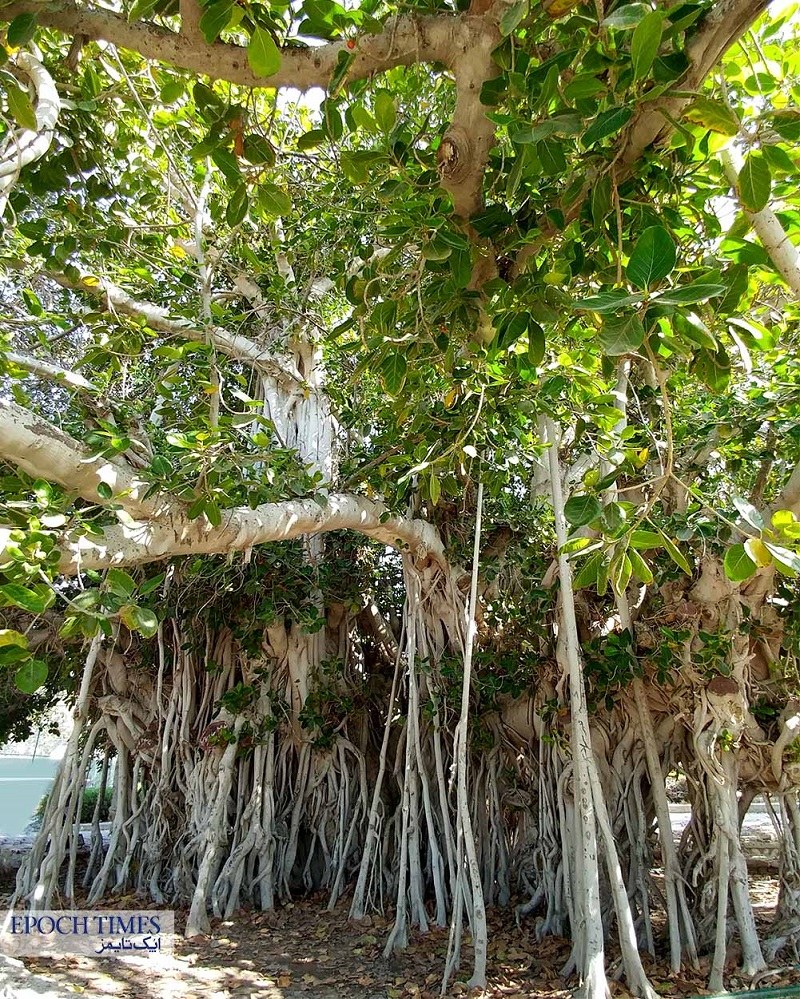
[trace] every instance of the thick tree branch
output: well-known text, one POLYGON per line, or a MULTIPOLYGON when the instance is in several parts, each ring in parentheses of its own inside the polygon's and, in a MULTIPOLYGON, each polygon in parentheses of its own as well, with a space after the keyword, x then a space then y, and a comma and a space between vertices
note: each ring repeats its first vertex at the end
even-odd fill
MULTIPOLYGON (((386 19, 383 32, 359 35, 348 72, 348 80, 364 79, 398 66, 426 63, 441 63, 454 71, 458 99, 453 121, 441 144, 439 164, 443 187, 452 195, 455 213, 467 219, 482 206, 482 180, 495 129, 479 99, 483 84, 499 72, 490 55, 501 39, 492 11, 484 15, 445 13, 427 16, 403 16, 386 19)), ((3 8, 2 19, 9 20, 23 12, 35 12, 40 24, 92 40, 102 40, 183 69, 243 86, 292 87, 303 91, 315 86, 326 87, 337 67, 340 54, 351 54, 345 39, 314 47, 283 46, 279 71, 268 77, 258 76, 249 66, 246 47, 220 42, 207 45, 199 32, 200 8, 196 0, 180 0, 181 26, 180 33, 146 22, 130 23, 120 14, 61 0, 48 5, 39 0, 25 0, 3 8)))
POLYGON ((181 20, 180 29, 182 35, 192 38, 203 40, 199 28, 200 21, 204 12, 199 0, 179 0, 179 11, 181 20))
POLYGON ((76 440, 43 418, 9 400, 0 399, 0 458, 13 464, 32 477, 56 482, 92 503, 119 506, 133 517, 139 519, 182 514, 183 506, 171 497, 161 494, 145 497, 152 483, 143 479, 124 460, 95 456, 76 440), (111 487, 113 497, 107 500, 99 495, 97 489, 101 482, 111 487))
POLYGON ((686 54, 689 60, 689 67, 683 77, 675 83, 674 90, 681 92, 644 105, 634 118, 625 135, 619 158, 623 167, 629 168, 641 158, 647 148, 657 141, 665 139, 673 129, 672 121, 678 118, 683 110, 694 98, 694 94, 728 48, 738 40, 768 6, 770 0, 718 0, 705 17, 700 28, 687 45, 686 54))
POLYGON ((140 565, 181 555, 222 554, 251 548, 257 545, 338 530, 352 530, 389 546, 410 550, 418 561, 429 559, 444 563, 443 547, 436 528, 428 522, 390 517, 387 508, 381 503, 350 494, 332 494, 322 500, 304 499, 262 505, 256 509, 238 508, 223 511, 223 523, 215 528, 202 517, 192 521, 181 515, 134 525, 119 524, 104 529, 100 539, 94 535, 64 540, 60 568, 63 573, 71 574, 91 568, 140 565))
POLYGON ((765 520, 768 521, 777 510, 790 510, 796 514, 800 514, 800 462, 794 468, 789 478, 786 482, 780 494, 774 503, 769 507, 765 520))
POLYGON ((67 289, 85 293, 102 303, 108 311, 144 320, 151 329, 168 335, 205 342, 209 339, 217 350, 235 359, 243 361, 277 378, 303 384, 303 378, 288 359, 277 359, 255 341, 243 336, 229 332, 218 327, 202 330, 187 320, 171 318, 167 309, 154 304, 136 299, 110 281, 86 276, 75 282, 62 274, 48 272, 48 276, 67 289))
POLYGON ((22 168, 44 155, 50 147, 61 108, 61 102, 53 80, 37 58, 25 51, 18 53, 15 59, 16 68, 29 79, 35 96, 36 129, 11 129, 0 146, 0 217, 4 212, 8 197, 15 184, 22 168))
MULTIPOLYGON (((441 540, 435 527, 427 522, 394 518, 383 504, 349 494, 332 495, 320 501, 308 499, 225 510, 219 527, 212 526, 204 517, 189 520, 184 505, 164 492, 144 498, 152 484, 138 477, 135 471, 119 460, 93 456, 90 450, 49 422, 10 401, 0 400, 0 457, 30 475, 55 482, 92 503, 116 504, 143 523, 113 525, 104 529, 101 536, 65 538, 61 570, 66 573, 112 565, 136 565, 184 554, 217 554, 246 549, 262 543, 337 530, 353 530, 391 546, 411 549, 417 559, 444 560, 441 540), (113 491, 113 499, 105 500, 96 493, 99 482, 107 483, 113 491)), ((0 535, 0 560, 7 535, 0 535)))
POLYGON ((1 359, 29 372, 67 387, 83 392, 95 394, 99 393, 98 387, 78 373, 49 361, 10 351, 5 351, 0 355, 1 359))
POLYGON ((775 267, 783 277, 796 298, 800 299, 800 254, 779 220, 769 206, 757 212, 750 211, 741 204, 738 191, 739 170, 734 162, 732 150, 728 148, 721 151, 720 156, 725 174, 734 191, 746 218, 750 221, 763 246, 775 267))
MULTIPOLYGON (((146 58, 160 61, 206 76, 244 86, 292 87, 301 90, 327 85, 336 67, 339 53, 349 52, 343 39, 317 47, 287 47, 283 49, 280 69, 270 77, 258 76, 249 66, 246 49, 240 46, 218 42, 210 45, 190 33, 181 34, 146 22, 129 23, 123 15, 106 10, 86 7, 64 0, 48 3, 23 1, 3 8, 2 17, 5 22, 24 12, 35 13, 40 24, 60 30, 71 35, 80 34, 91 40, 104 40, 138 53, 146 58)), ((424 62, 449 63, 453 51, 452 38, 462 15, 440 14, 429 16, 405 16, 387 19, 384 30, 377 35, 360 35, 348 79, 362 79, 395 67, 424 62)))
POLYGON ((461 19, 453 36, 454 49, 458 54, 453 63, 456 88, 456 105, 452 121, 441 142, 437 157, 441 186, 451 194, 456 215, 467 220, 483 208, 483 179, 494 137, 495 125, 486 116, 486 107, 481 103, 480 94, 484 83, 498 75, 499 68, 492 58, 492 52, 501 41, 501 36, 495 24, 487 18, 461 19))
MULTIPOLYGON (((689 43, 686 52, 690 65, 683 77, 674 84, 674 91, 680 91, 680 95, 668 95, 643 105, 623 134, 615 160, 619 164, 616 176, 618 182, 631 174, 634 166, 655 141, 664 142, 668 138, 683 110, 694 98, 706 77, 730 46, 734 44, 766 9, 771 0, 719 0, 708 13, 697 33, 689 43)), ((514 265, 513 276, 518 276, 525 268, 527 260, 534 256, 543 245, 556 238, 564 228, 578 217, 597 175, 590 172, 580 196, 575 197, 565 209, 563 227, 557 227, 546 221, 542 225, 541 234, 534 243, 524 246, 518 251, 514 265)))

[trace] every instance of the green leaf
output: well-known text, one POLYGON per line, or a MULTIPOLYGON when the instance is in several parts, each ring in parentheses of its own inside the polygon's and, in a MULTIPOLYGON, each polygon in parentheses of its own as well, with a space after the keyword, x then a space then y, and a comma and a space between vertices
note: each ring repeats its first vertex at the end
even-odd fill
POLYGON ((777 531, 783 531, 788 528, 792 528, 797 523, 797 519, 795 515, 791 510, 780 509, 775 511, 771 518, 771 524, 777 531))
POLYGON ((693 312, 681 309, 673 315, 673 328, 676 334, 687 339, 691 344, 715 351, 718 349, 719 343, 703 321, 693 312))
POLYGON ((757 566, 747 553, 743 544, 736 544, 727 551, 724 558, 724 569, 726 577, 734 582, 740 582, 747 579, 755 573, 757 566))
POLYGON ((212 44, 217 38, 222 30, 228 26, 234 6, 233 0, 218 0, 206 7, 199 21, 199 28, 207 44, 212 44))
POLYGON ((9 109, 16 122, 22 127, 33 131, 37 130, 37 121, 34 109, 28 94, 17 86, 9 84, 7 88, 7 98, 9 109))
POLYGON ((106 580, 107 584, 111 591, 117 595, 128 600, 136 589, 136 581, 126 572, 116 568, 112 568, 107 571, 106 580))
POLYGON ((316 148, 327 139, 326 133, 321 128, 315 128, 299 136, 296 144, 299 151, 306 151, 316 148))
POLYGON ((625 306, 639 303, 643 300, 643 296, 638 294, 630 294, 621 289, 612 289, 581 300, 573 304, 573 309, 577 311, 590 311, 600 314, 617 311, 625 306))
POLYGON ((549 118, 532 125, 524 124, 509 133, 512 142, 523 145, 535 143, 559 133, 559 125, 557 119, 549 118))
POLYGON ((428 490, 431 501, 434 506, 437 505, 441 495, 441 485, 436 475, 432 474, 431 475, 428 481, 428 490))
POLYGON ((407 363, 403 354, 399 351, 391 351, 384 359, 380 366, 380 371, 383 382, 388 392, 394 396, 398 395, 405 382, 407 371, 407 363))
POLYGON ((137 618, 136 613, 138 609, 136 605, 130 604, 125 604, 119 608, 118 612, 120 620, 131 632, 137 629, 137 618))
POLYGON ((705 349, 700 349, 690 364, 690 370, 703 381, 706 386, 717 393, 725 390, 729 382, 731 369, 730 360, 724 348, 720 346, 715 352, 705 349))
POLYGON ((135 0, 129 11, 128 18, 129 23, 134 23, 150 15, 158 4, 159 0, 135 0))
POLYGON ((498 323, 495 341, 498 347, 502 349, 507 348, 517 341, 528 329, 529 319, 529 313, 517 312, 515 313, 510 313, 503 317, 502 321, 498 323))
POLYGON ((734 496, 732 499, 733 504, 744 521, 756 530, 761 531, 765 526, 764 520, 760 512, 748 501, 740 497, 734 496))
POLYGON ((148 608, 137 607, 135 615, 136 621, 136 628, 144 638, 148 638, 152 637, 158 632, 158 619, 155 613, 148 608))
POLYGON ((635 245, 626 269, 628 280, 637 287, 645 291, 653 284, 662 280, 671 273, 676 263, 676 250, 674 242, 667 230, 660 226, 652 226, 644 230, 635 245))
POLYGON ((771 121, 773 127, 778 134, 784 139, 790 142, 794 142, 800 139, 800 109, 794 107, 781 110, 773 113, 771 121))
POLYGON ((147 596, 161 585, 165 578, 165 573, 160 573, 143 583, 142 583, 139 589, 141 596, 147 596))
POLYGON ((0 630, 0 647, 17 646, 27 650, 28 644, 28 640, 25 635, 13 629, 6 629, 4 628, 0 630))
POLYGON ((394 99, 388 91, 384 90, 380 90, 375 94, 373 111, 375 120, 382 132, 387 134, 391 132, 395 125, 397 117, 397 112, 394 99))
POLYGON ((7 41, 9 46, 16 48, 26 45, 32 38, 35 32, 37 24, 37 19, 35 14, 31 13, 24 13, 15 17, 10 23, 7 30, 7 41))
POLYGON ((218 147, 211 152, 211 158, 214 163, 220 170, 230 184, 236 185, 241 182, 241 173, 239 164, 235 155, 229 149, 218 147))
POLYGON ((82 591, 72 598, 72 604, 73 608, 78 608, 83 610, 87 610, 98 606, 101 601, 101 596, 98 589, 92 588, 82 591))
POLYGON ((753 212, 761 211, 769 201, 771 192, 772 180, 769 164, 761 153, 752 151, 747 156, 738 176, 737 185, 739 198, 743 206, 753 212))
POLYGON ((423 256, 426 260, 437 261, 442 261, 448 259, 453 251, 451 247, 439 240, 434 238, 423 244, 421 251, 423 256))
POLYGON ((600 227, 603 221, 607 218, 611 211, 612 205, 612 194, 611 179, 609 175, 605 174, 596 181, 592 187, 591 200, 591 209, 592 219, 596 227, 600 227))
POLYGON ((154 637, 158 630, 158 619, 155 613, 150 609, 126 603, 119 611, 120 618, 128 629, 132 631, 138 631, 146 638, 154 637))
POLYGON ((265 163, 271 166, 275 164, 275 151, 270 142, 262 136, 257 134, 250 134, 244 137, 243 148, 243 156, 249 162, 256 165, 265 163))
POLYGON ((579 553, 590 554, 584 550, 593 546, 595 551, 601 544, 588 537, 577 537, 568 540, 560 549, 560 554, 566 555, 579 553))
POLYGON ((564 96, 570 101, 575 101, 592 97, 607 91, 607 84, 602 80, 593 74, 579 74, 564 87, 564 96))
POLYGON ((247 50, 247 56, 250 67, 256 75, 263 77, 269 77, 273 75, 281 68, 281 54, 270 32, 260 26, 256 26, 253 30, 247 50))
POLYGON ((44 595, 15 582, 0 586, 0 593, 5 599, 6 603, 16 606, 36 615, 43 613, 53 602, 52 594, 44 595))
POLYGON ((187 516, 190 520, 194 520, 201 516, 204 513, 206 500, 205 497, 201 496, 194 500, 187 509, 187 516))
POLYGON ((328 85, 328 92, 329 96, 336 96, 344 85, 351 67, 356 57, 356 53, 346 50, 341 50, 338 54, 335 68, 328 85))
POLYGON ((647 4, 635 2, 621 6, 611 14, 604 19, 602 23, 604 27, 622 30, 628 29, 634 27, 640 22, 642 18, 650 13, 652 9, 647 4))
POLYGON ((632 564, 630 559, 625 551, 619 551, 612 560, 610 567, 610 575, 614 591, 620 596, 624 594, 630 581, 632 573, 632 564))
POLYGON ((630 546, 638 550, 645 550, 663 546, 664 542, 662 535, 656 532, 647 530, 636 530, 631 533, 629 541, 630 546))
POLYGON ((30 652, 21 646, 17 645, 7 645, 0 648, 0 669, 28 660, 30 656, 30 652))
POLYGON ((217 134, 209 135, 196 144, 189 150, 189 154, 192 159, 197 160, 204 159, 216 150, 220 146, 222 139, 217 134))
POLYGON ((528 324, 528 353, 527 351, 528 362, 534 367, 538 366, 542 361, 545 353, 546 345, 544 330, 538 322, 530 318, 528 324))
POLYGON ((692 304, 724 294, 727 290, 726 286, 719 284, 698 281, 687 285, 675 288, 669 289, 654 296, 652 301, 660 304, 679 305, 692 304))
POLYGON ((598 570, 605 553, 601 551, 591 555, 576 574, 573 581, 573 585, 575 590, 595 585, 598 578, 598 570))
POLYGON ((601 527, 604 533, 619 537, 624 527, 626 519, 626 512, 620 503, 610 502, 603 509, 601 519, 601 527))
POLYGON ((588 495, 572 496, 565 505, 564 514, 569 524, 575 529, 586 525, 600 515, 602 508, 600 503, 595 497, 588 495))
POLYGON ((722 102, 704 97, 699 97, 684 110, 683 115, 691 122, 723 135, 732 136, 738 134, 740 123, 734 112, 722 102))
POLYGON ((659 530, 663 545, 673 562, 688 575, 692 577, 692 569, 690 563, 677 546, 665 533, 659 530))
POLYGON ((610 317, 604 320, 599 340, 603 353, 609 356, 620 356, 636 351, 641 347, 644 339, 644 327, 637 314, 620 317, 610 317))
POLYGON ((536 151, 542 171, 545 176, 560 176, 566 172, 566 161, 563 144, 555 139, 543 139, 536 143, 536 151))
POLYGON ((773 557, 776 567, 786 575, 793 576, 800 574, 800 556, 795 552, 782 546, 775 545, 771 543, 767 542, 765 546, 773 557))
POLYGON ((205 502, 204 512, 206 517, 211 525, 214 527, 219 527, 221 523, 221 512, 218 505, 214 499, 207 498, 205 502))
POLYGON ((22 294, 23 300, 28 311, 33 315, 39 317, 44 316, 44 309, 36 293, 31 289, 23 289, 22 294))
POLYGON ((35 659, 31 659, 19 667, 15 675, 15 683, 18 689, 24 693, 29 694, 33 694, 46 682, 48 675, 48 666, 41 660, 35 659))
POLYGON ((233 192, 228 202, 226 209, 226 221, 229 226, 233 227, 239 224, 246 218, 249 207, 249 200, 246 185, 241 182, 233 192))
POLYGON ((472 276, 472 258, 469 250, 457 250, 450 254, 449 262, 450 270, 457 288, 466 288, 472 276))
POLYGON ((603 596, 607 590, 610 567, 609 562, 602 558, 598 566, 596 584, 596 591, 599 596, 603 596))
POLYGON ((510 6, 506 7, 500 20, 499 26, 501 35, 506 36, 510 35, 527 15, 528 11, 528 0, 518 0, 518 2, 510 6))
POLYGON ((763 541, 759 538, 748 538, 744 543, 745 550, 757 567, 761 568, 772 564, 772 558, 770 553, 763 541))
POLYGON ((620 131, 630 120, 633 114, 633 109, 626 107, 615 107, 598 114, 591 126, 587 129, 582 138, 583 146, 587 148, 597 142, 620 131))
POLYGON ((649 73, 659 49, 661 42, 663 27, 663 15, 658 11, 651 11, 640 20, 633 33, 631 44, 631 55, 635 80, 641 79, 649 73))
POLYGON ((282 190, 270 182, 263 182, 258 191, 258 206, 265 215, 272 217, 286 216, 291 210, 292 204, 291 198, 282 190))
POLYGON ((775 328, 770 329, 752 319, 737 316, 726 319, 729 324, 737 328, 737 332, 745 341, 751 350, 770 350, 778 343, 778 336, 775 328))
POLYGON ((653 582, 653 574, 650 568, 640 554, 634 548, 629 548, 627 553, 631 563, 633 575, 643 583, 648 584, 653 582))
POLYGON ((181 80, 173 80, 164 84, 159 93, 160 100, 165 104, 171 104, 175 102, 183 96, 186 90, 185 82, 181 80))

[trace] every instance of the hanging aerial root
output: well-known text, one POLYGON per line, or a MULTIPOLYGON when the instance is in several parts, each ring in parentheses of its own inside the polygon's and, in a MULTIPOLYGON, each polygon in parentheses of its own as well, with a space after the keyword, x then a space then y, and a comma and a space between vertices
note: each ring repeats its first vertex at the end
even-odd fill
MULTIPOLYGON (((14 900, 25 900, 32 910, 49 909, 58 894, 61 866, 72 843, 71 856, 77 851, 83 789, 86 781, 86 773, 93 744, 103 725, 102 719, 93 725, 83 750, 81 744, 89 714, 90 691, 95 667, 104 640, 99 632, 92 641, 86 658, 79 692, 73 715, 73 726, 59 770, 49 795, 43 819, 32 849, 18 872, 14 900)), ((75 866, 73 858, 70 867, 70 902, 75 866)))

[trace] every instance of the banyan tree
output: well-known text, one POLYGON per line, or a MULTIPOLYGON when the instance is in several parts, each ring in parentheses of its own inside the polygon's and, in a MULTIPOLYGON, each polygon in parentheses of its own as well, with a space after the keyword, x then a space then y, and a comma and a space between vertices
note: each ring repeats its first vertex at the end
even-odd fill
POLYGON ((573 947, 564 973, 584 997, 605 996, 609 950, 635 996, 653 997, 641 954, 668 954, 672 971, 710 957, 710 988, 721 989, 728 943, 738 942, 743 973, 756 974, 781 953, 795 954, 800 932, 800 624, 796 611, 800 534, 800 364, 797 359, 800 282, 800 62, 796 8, 752 0, 612 3, 280 0, 22 1, 2 6, 0 377, 0 652, 3 737, 28 732, 59 695, 73 704, 75 724, 37 839, 17 878, 16 903, 41 908, 133 892, 156 905, 187 907, 187 935, 210 932, 211 920, 318 891, 357 920, 377 910, 393 917, 385 953, 404 947, 412 928, 451 927, 444 983, 456 973, 467 933, 473 985, 487 978, 487 907, 504 906, 573 947), (780 834, 780 896, 772 925, 756 925, 739 828, 755 797, 762 796, 780 834), (91 769, 112 795, 110 833, 102 836, 97 809, 88 861, 77 853, 81 795, 91 769), (665 780, 684 775, 692 813, 682 837, 673 836, 665 780))

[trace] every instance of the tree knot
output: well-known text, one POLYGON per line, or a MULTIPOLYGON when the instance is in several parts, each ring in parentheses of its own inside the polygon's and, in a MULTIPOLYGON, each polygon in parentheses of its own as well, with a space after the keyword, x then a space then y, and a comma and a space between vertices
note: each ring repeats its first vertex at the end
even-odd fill
POLYGON ((437 153, 437 162, 439 175, 442 180, 458 183, 464 179, 469 171, 472 158, 472 143, 466 131, 458 125, 452 125, 443 138, 437 153))

